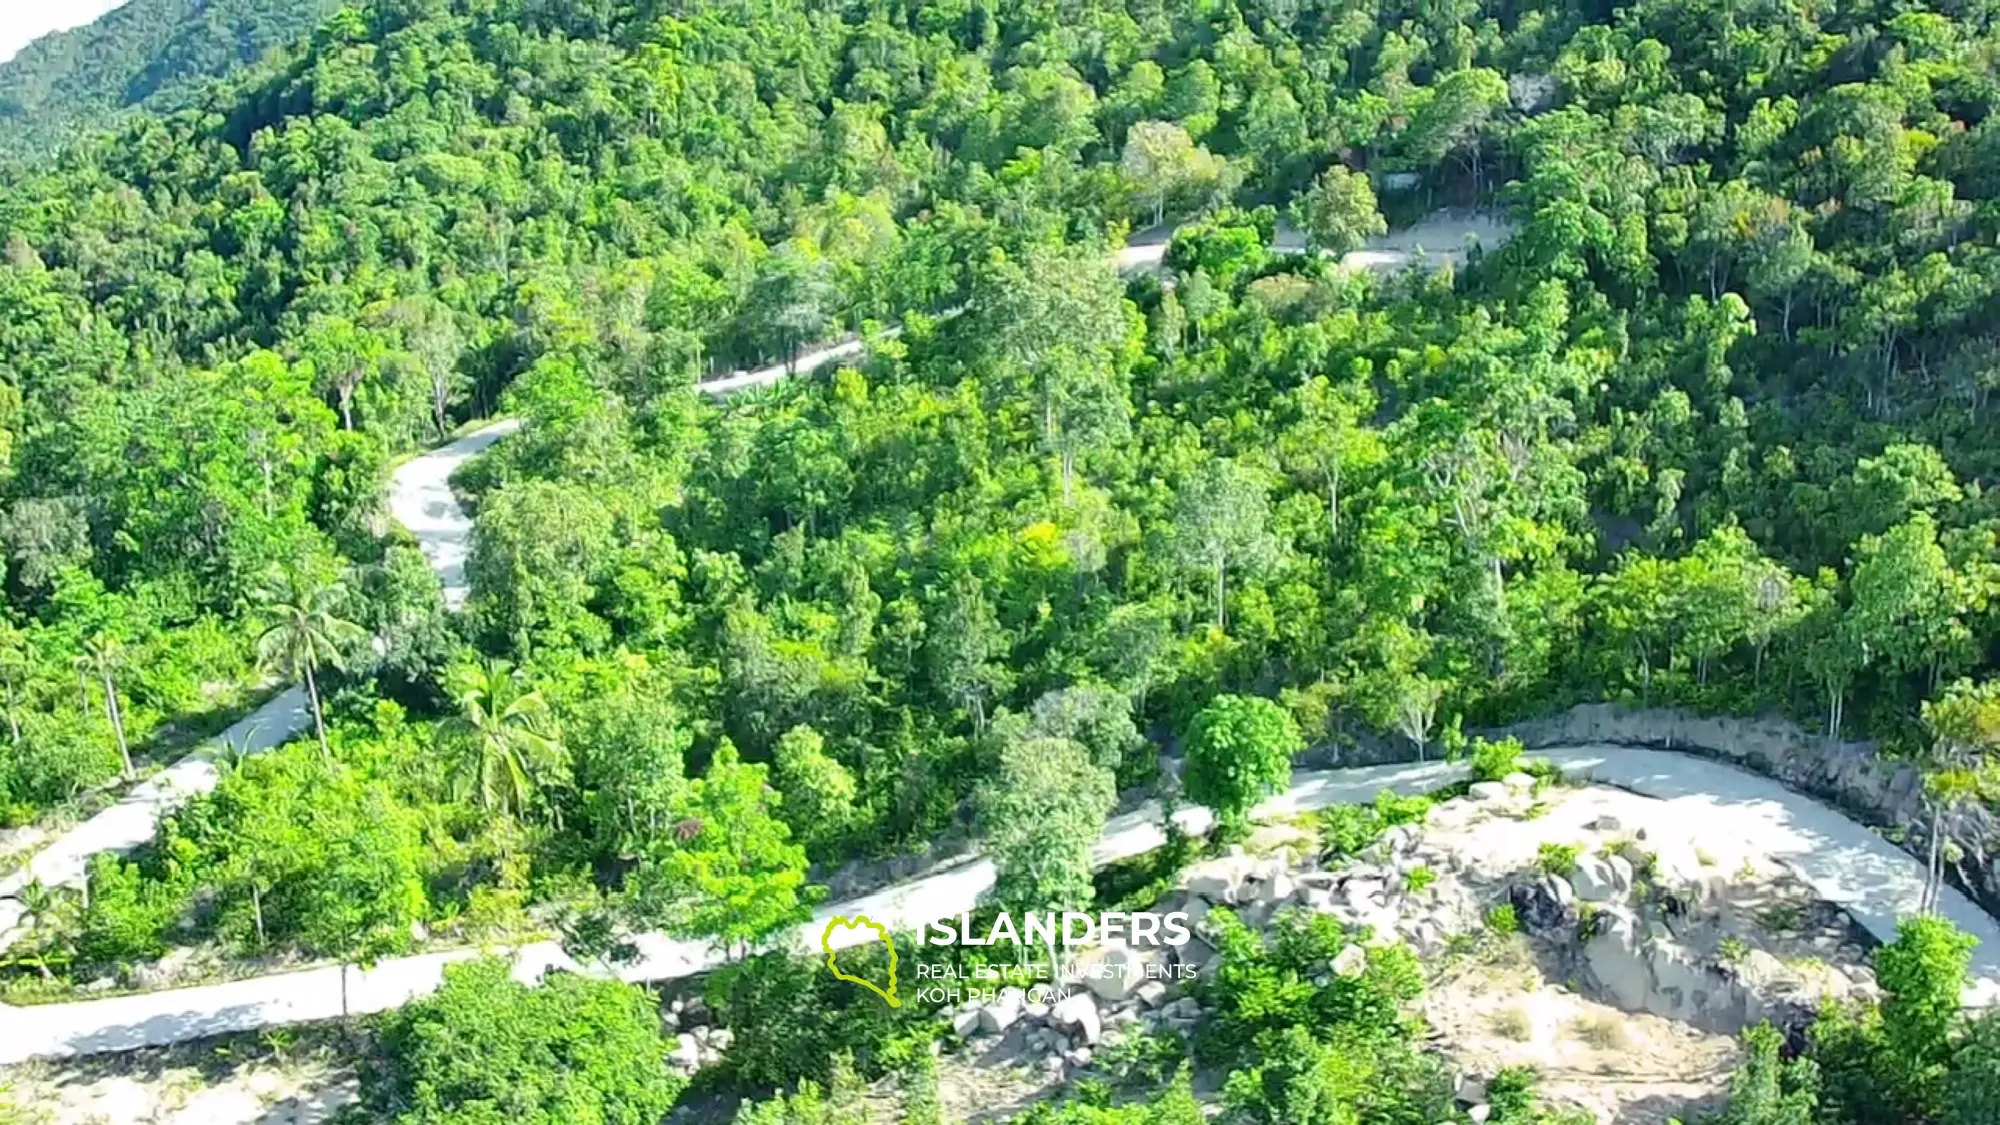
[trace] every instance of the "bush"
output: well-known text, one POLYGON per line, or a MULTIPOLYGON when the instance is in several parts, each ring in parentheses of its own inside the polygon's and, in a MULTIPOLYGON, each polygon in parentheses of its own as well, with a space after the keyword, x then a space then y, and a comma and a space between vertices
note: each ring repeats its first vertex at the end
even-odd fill
MULTIPOLYGON (((805 1080, 829 1087, 836 1079, 835 1059, 846 1057, 863 1077, 873 1079, 890 1070, 915 1042, 927 1047, 943 1030, 928 1014, 919 1014, 911 1004, 891 1009, 880 997, 855 984, 834 978, 818 960, 771 951, 719 969, 708 979, 704 997, 722 1025, 734 1032, 734 1044, 725 1058, 729 1076, 745 1087, 788 1087, 805 1080)), ((881 954, 873 950, 857 949, 842 953, 844 971, 872 979, 886 979, 886 966, 870 967, 868 960, 881 954)))
POLYGON ((1537 865, 1541 871, 1553 876, 1566 877, 1574 871, 1581 853, 1580 846, 1572 844, 1567 845, 1547 842, 1540 845, 1537 858, 1537 865))
POLYGON ((1521 771, 1520 760, 1524 749, 1518 739, 1509 738, 1496 742, 1490 742, 1483 739, 1474 740, 1471 755, 1471 771, 1474 778, 1480 781, 1498 781, 1510 774, 1521 771))
POLYGON ((471 1122, 506 1122, 510 1125, 573 1125, 584 1122, 640 1124, 658 1121, 672 1108, 684 1084, 663 1063, 669 1046, 662 1037, 656 1000, 644 988, 558 973, 534 989, 514 981, 504 960, 483 959, 447 967, 441 990, 385 1017, 381 1040, 383 1064, 364 1078, 364 1099, 373 1111, 402 1125, 460 1125, 471 1122))
POLYGON ((1332 805, 1320 812, 1320 833, 1323 855, 1327 858, 1341 858, 1356 855, 1383 834, 1388 828, 1407 823, 1420 823, 1427 818, 1434 801, 1426 795, 1403 797, 1385 789, 1378 793, 1372 806, 1332 805))
POLYGON ((1326 964, 1358 938, 1330 917, 1297 910, 1280 915, 1269 939, 1248 928, 1228 910, 1210 913, 1216 946, 1224 961, 1219 969, 1198 979, 1193 990, 1212 1017, 1198 1044, 1200 1054, 1223 1063, 1267 1050, 1287 1027, 1300 1023, 1319 1029, 1348 1028, 1366 1036, 1400 1038, 1412 1030, 1403 1007, 1422 993, 1422 975, 1413 953, 1403 944, 1367 949, 1366 969, 1357 977, 1326 976, 1326 964))
POLYGON ((1503 936, 1517 934, 1520 928, 1516 909, 1509 903, 1502 903, 1491 908, 1486 914, 1486 926, 1492 932, 1503 936))

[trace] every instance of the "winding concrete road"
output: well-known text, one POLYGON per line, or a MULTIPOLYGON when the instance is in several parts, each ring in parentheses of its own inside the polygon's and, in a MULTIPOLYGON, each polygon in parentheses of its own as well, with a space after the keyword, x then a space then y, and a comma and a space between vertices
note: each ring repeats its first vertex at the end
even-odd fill
MULTIPOLYGON (((368 968, 326 967, 218 985, 10 1011, 0 1020, 0 1065, 35 1058, 122 1051, 271 1026, 342 1017, 342 976, 350 1015, 386 1011, 439 988, 446 965, 490 951, 511 957, 517 979, 533 983, 549 968, 580 969, 554 942, 540 942, 512 949, 462 950, 393 959, 368 968)), ((1716 762, 1663 751, 1607 746, 1583 746, 1538 753, 1574 775, 1666 801, 1672 812, 1754 844, 1788 864, 1825 899, 1842 905, 1877 938, 1892 939, 1899 919, 1915 914, 1922 883, 1921 863, 1840 814, 1771 781, 1716 762)), ((974 858, 952 868, 821 909, 791 940, 802 954, 815 950, 831 916, 861 913, 895 930, 970 910, 995 879, 991 861, 974 858)), ((1287 793, 1260 806, 1258 816, 1294 815, 1335 804, 1367 801, 1384 788, 1407 794, 1432 790, 1463 775, 1460 766, 1434 763, 1298 773, 1287 793)), ((639 941, 641 958, 615 974, 630 982, 683 978, 721 963, 711 946, 648 934, 639 941)), ((1942 907, 1945 916, 1980 940, 1974 955, 1975 997, 1984 998, 2000 987, 2000 926, 1955 891, 1946 890, 1942 907)), ((1159 806, 1151 804, 1113 819, 1095 850, 1099 864, 1142 854, 1164 843, 1159 806)), ((1177 815, 1188 831, 1205 832, 1213 820, 1204 809, 1187 809, 1177 815)))
MULTIPOLYGON (((534 982, 549 968, 578 968, 555 943, 543 942, 507 949, 449 951, 388 960, 369 968, 323 967, 223 984, 23 1009, 0 1008, 0 1066, 38 1057, 59 1057, 167 1045, 219 1034, 389 1010, 439 987, 445 965, 490 951, 511 957, 518 978, 534 982)), ((1681 814, 1762 847, 1883 941, 1893 938, 1898 921, 1916 912, 1924 880, 1919 861, 1833 810, 1771 781, 1713 761, 1663 751, 1611 746, 1580 746, 1539 753, 1573 775, 1667 801, 1681 814)), ((393 515, 412 531, 441 580, 449 607, 463 605, 472 524, 451 493, 448 479, 460 465, 519 427, 500 421, 408 462, 392 475, 389 502, 393 515)), ((213 788, 217 776, 205 749, 138 787, 122 802, 57 840, 0 889, 4 895, 34 877, 49 883, 75 883, 94 852, 128 850, 150 839, 159 817, 189 796, 213 788)), ((802 952, 816 949, 828 918, 859 913, 898 930, 970 910, 994 881, 991 862, 975 858, 948 869, 824 908, 792 938, 802 952)), ((1404 793, 1427 791, 1462 776, 1462 767, 1435 763, 1297 773, 1288 792, 1260 806, 1259 815, 1287 815, 1345 802, 1367 801, 1384 788, 1404 793)), ((713 948, 660 935, 643 936, 639 961, 616 971, 623 980, 654 981, 685 977, 720 962, 713 948)), ((2000 925, 1955 890, 1944 891, 1943 914, 1980 941, 1974 953, 1975 1000, 2000 993, 2000 925)), ((225 735, 255 752, 280 743, 309 724, 301 693, 293 688, 260 708, 225 735)), ((1164 843, 1157 804, 1113 818, 1095 851, 1099 864, 1142 854, 1164 843)), ((714 395, 769 383, 859 353, 863 343, 849 340, 804 354, 791 364, 744 371, 700 385, 714 395)), ((1205 833, 1212 821, 1205 809, 1187 809, 1177 815, 1186 830, 1205 833)), ((1137 267, 1157 265, 1154 242, 1135 241, 1137 267)), ((0 936, 19 916, 0 901, 0 936)))
MULTIPOLYGON (((102 852, 126 854, 153 839, 160 819, 194 796, 213 790, 220 776, 212 760, 224 744, 252 754, 265 752, 310 729, 311 717, 304 688, 295 685, 275 695, 213 740, 129 790, 114 804, 44 845, 20 868, 0 880, 0 952, 21 935, 22 909, 14 896, 32 880, 48 886, 75 886, 83 883, 90 858, 102 852)), ((404 463, 391 474, 386 498, 392 517, 412 533, 438 577, 447 609, 461 609, 470 592, 466 572, 473 526, 451 491, 449 479, 463 464, 521 427, 517 420, 503 420, 476 430, 404 463)), ((865 344, 857 339, 806 352, 792 364, 741 371, 698 385, 701 391, 714 395, 775 383, 794 370, 810 372, 822 364, 858 353, 865 344)))

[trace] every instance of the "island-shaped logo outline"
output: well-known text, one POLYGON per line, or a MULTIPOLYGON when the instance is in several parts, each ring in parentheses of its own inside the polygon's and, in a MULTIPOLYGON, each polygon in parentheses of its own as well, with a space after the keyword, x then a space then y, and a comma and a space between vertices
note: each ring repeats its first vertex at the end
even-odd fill
POLYGON ((837 979, 851 982, 862 986, 882 997, 891 1007, 901 1007, 896 995, 897 983, 897 954, 892 937, 886 928, 874 922, 866 916, 857 914, 852 919, 837 914, 831 918, 822 934, 822 948, 826 955, 827 966, 837 979), (831 943, 835 929, 850 929, 864 926, 873 931, 888 951, 889 959, 888 987, 886 991, 868 979, 843 972, 837 965, 837 952, 831 943))

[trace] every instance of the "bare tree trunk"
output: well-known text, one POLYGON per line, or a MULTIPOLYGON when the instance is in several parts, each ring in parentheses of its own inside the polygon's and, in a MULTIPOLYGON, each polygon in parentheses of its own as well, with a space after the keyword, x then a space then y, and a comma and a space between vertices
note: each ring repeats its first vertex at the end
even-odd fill
POLYGON ((106 710, 109 721, 112 727, 121 759, 124 777, 128 780, 135 775, 122 723, 122 717, 116 694, 115 684, 108 667, 102 671, 103 685, 105 690, 106 710))
POLYGON ((310 705, 314 721, 316 735, 324 759, 331 762, 330 750, 323 722, 322 709, 312 662, 307 660, 304 667, 304 676, 309 696, 310 705))

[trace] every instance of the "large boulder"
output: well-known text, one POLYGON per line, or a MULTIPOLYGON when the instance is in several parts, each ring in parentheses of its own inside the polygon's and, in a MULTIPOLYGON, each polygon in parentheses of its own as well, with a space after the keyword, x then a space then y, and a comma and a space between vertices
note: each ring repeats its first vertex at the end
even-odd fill
POLYGON ((1101 1036, 1102 1025, 1095 998, 1088 992, 1079 992, 1066 997, 1051 1008, 1049 1019, 1052 1024, 1071 1031, 1074 1037, 1084 1043, 1094 1045, 1101 1036))
POLYGON ((1205 861, 1191 866, 1187 869, 1182 886, 1190 895, 1199 897, 1213 904, 1236 905, 1243 886, 1251 877, 1256 861, 1250 857, 1238 855, 1228 855, 1205 861))
POLYGON ((1553 874, 1544 874, 1530 881, 1517 883, 1509 889, 1509 899, 1520 925, 1529 932, 1538 935, 1551 935, 1571 929, 1577 921, 1576 896, 1569 881, 1553 874))
POLYGON ((1651 987, 1651 976, 1643 953, 1645 930, 1631 911, 1619 906, 1606 906, 1593 917, 1590 935, 1584 945, 1583 956, 1586 972, 1610 1004, 1627 1011, 1645 1011, 1651 987))
POLYGON ((1619 855, 1593 855, 1581 856, 1569 877, 1576 896, 1582 902, 1603 903, 1621 900, 1630 892, 1633 880, 1631 864, 1619 855))
POLYGON ((1076 958, 1079 981, 1092 993, 1108 1002, 1119 1003, 1131 997, 1148 978, 1148 967, 1160 959, 1158 952, 1148 949, 1136 949, 1122 942, 1112 942, 1089 951, 1076 958))
POLYGON ((978 1027, 979 1031, 986 1034, 1001 1034, 1019 1020, 1025 1010, 1025 994, 1020 988, 1010 987, 1001 990, 993 1003, 987 1005, 979 1010, 978 1027))

